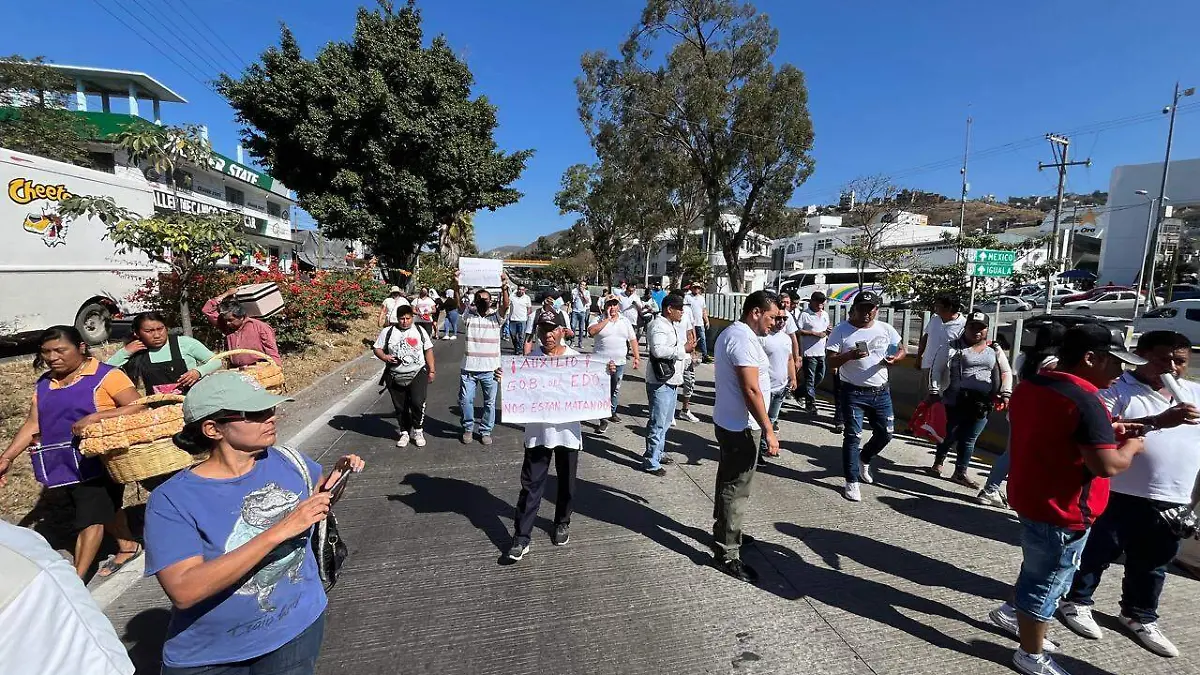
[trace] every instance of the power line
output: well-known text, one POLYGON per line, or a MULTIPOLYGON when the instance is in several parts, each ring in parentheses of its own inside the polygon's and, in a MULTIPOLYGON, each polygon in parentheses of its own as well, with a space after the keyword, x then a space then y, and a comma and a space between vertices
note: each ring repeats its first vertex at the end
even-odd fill
POLYGON ((220 34, 215 31, 193 10, 185 0, 181 0, 180 3, 196 19, 199 24, 208 30, 227 51, 230 54, 240 62, 242 63, 243 67, 250 67, 221 37, 220 34))
MULTIPOLYGON (((161 12, 150 12, 140 0, 131 0, 143 13, 152 18, 161 28, 161 35, 174 35, 179 41, 172 47, 182 54, 180 47, 184 48, 211 67, 214 73, 219 74, 223 68, 195 47, 197 46, 189 40, 178 30, 174 30, 166 24, 160 16, 161 12)), ((125 9, 132 14, 132 10, 127 6, 125 9)))
MULTIPOLYGON (((172 2, 164 1, 157 6, 166 7, 172 12, 197 36, 206 43, 211 50, 211 54, 222 59, 222 64, 228 64, 233 67, 228 68, 229 72, 237 71, 239 67, 236 63, 225 54, 220 51, 212 41, 210 41, 206 35, 196 27, 195 22, 189 20, 178 10, 172 2)), ((223 66, 217 70, 226 70, 223 66)))
POLYGON ((193 72, 183 65, 123 19, 111 11, 98 0, 91 0, 95 4, 158 52, 165 58, 202 86, 207 88, 211 88, 210 84, 202 80, 203 72, 201 71, 201 77, 197 77, 193 72))

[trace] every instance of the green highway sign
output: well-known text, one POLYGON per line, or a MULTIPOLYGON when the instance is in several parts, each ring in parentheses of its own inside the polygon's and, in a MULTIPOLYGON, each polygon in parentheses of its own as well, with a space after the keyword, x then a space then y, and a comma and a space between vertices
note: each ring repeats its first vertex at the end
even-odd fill
POLYGON ((1015 264, 1017 255, 1016 251, 1008 250, 978 249, 966 249, 966 261, 969 263, 976 263, 1005 264, 1010 267, 1015 264))
POLYGON ((977 277, 1011 277, 1015 271, 1012 263, 969 263, 971 275, 977 277))

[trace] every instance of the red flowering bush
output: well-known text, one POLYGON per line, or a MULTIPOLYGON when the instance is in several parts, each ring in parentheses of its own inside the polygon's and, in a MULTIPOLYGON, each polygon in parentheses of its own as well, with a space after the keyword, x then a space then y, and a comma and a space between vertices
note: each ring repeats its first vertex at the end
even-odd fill
MULTIPOLYGON (((220 345, 222 339, 218 331, 208 323, 201 310, 205 301, 235 287, 249 284, 273 282, 278 285, 284 300, 283 310, 266 320, 275 330, 279 347, 284 351, 295 351, 311 344, 311 333, 322 329, 341 331, 352 320, 379 305, 387 294, 387 285, 373 278, 369 269, 350 272, 283 273, 275 264, 266 270, 219 271, 194 277, 189 288, 189 297, 193 299, 189 308, 196 337, 210 345, 220 345)), ((164 274, 150 281, 132 297, 135 302, 162 312, 172 326, 180 325, 179 308, 180 280, 175 274, 164 274)))

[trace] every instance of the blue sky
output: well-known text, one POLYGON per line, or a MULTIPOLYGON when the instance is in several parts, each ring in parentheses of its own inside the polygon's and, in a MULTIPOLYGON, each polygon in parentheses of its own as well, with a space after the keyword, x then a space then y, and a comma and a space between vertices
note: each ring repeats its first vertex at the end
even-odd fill
MULTIPOLYGON (((781 34, 776 61, 794 63, 807 74, 815 134, 816 173, 795 195, 795 204, 828 203, 848 180, 864 174, 892 173, 900 185, 957 195, 965 116, 974 116, 973 149, 981 153, 971 165, 971 195, 1052 194, 1053 172, 1037 172, 1037 161, 1052 159, 1042 133, 1082 131, 1073 137, 1073 155, 1092 157, 1094 166, 1071 171, 1069 190, 1106 190, 1113 165, 1161 161, 1166 133, 1166 116, 1152 114, 1168 103, 1174 82, 1200 86, 1200 51, 1195 49, 1194 27, 1200 22, 1200 4, 1194 0, 1158 0, 1138 5, 1118 0, 1011 0, 1004 3, 785 0, 758 0, 781 34), (1148 121, 1097 128, 1092 123, 1145 115, 1148 121)), ((574 82, 582 52, 598 49, 615 51, 641 13, 641 1, 565 2, 550 0, 423 0, 427 35, 443 33, 476 73, 478 91, 499 107, 498 143, 507 150, 534 148, 536 152, 518 186, 526 195, 518 204, 476 218, 480 248, 527 243, 538 236, 571 225, 571 216, 561 217, 551 201, 564 168, 593 158, 577 117, 574 82)), ((206 123, 216 149, 231 156, 238 139, 231 111, 222 99, 196 81, 215 72, 239 62, 209 35, 212 48, 183 26, 196 11, 245 62, 278 40, 279 21, 290 25, 308 54, 327 41, 349 38, 357 3, 340 0, 242 2, 214 0, 62 0, 53 12, 25 12, 0 27, 4 51, 58 62, 147 72, 185 96, 191 103, 164 107, 166 121, 206 123), (103 10, 102 4, 184 66, 178 67, 103 10), (192 59, 192 67, 171 46, 192 59)), ((1176 158, 1200 157, 1200 98, 1185 99, 1176 129, 1176 158)))

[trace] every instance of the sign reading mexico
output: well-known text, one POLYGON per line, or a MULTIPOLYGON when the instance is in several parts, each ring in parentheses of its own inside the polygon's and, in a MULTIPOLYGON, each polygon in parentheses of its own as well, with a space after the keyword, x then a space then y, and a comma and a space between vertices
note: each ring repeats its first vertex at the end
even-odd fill
POLYGON ((459 257, 459 277, 458 282, 460 286, 469 287, 476 287, 495 288, 500 286, 500 278, 503 264, 503 260, 481 258, 459 257))
POLYGON ((610 414, 610 379, 607 369, 608 359, 599 359, 590 354, 559 357, 503 356, 501 385, 502 421, 506 423, 540 423, 557 424, 607 418, 610 414))

